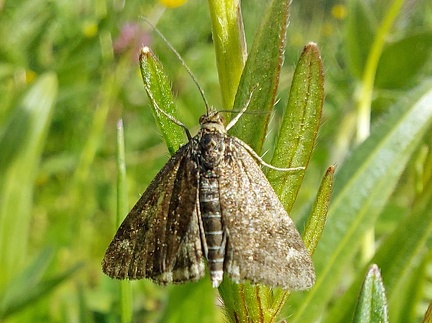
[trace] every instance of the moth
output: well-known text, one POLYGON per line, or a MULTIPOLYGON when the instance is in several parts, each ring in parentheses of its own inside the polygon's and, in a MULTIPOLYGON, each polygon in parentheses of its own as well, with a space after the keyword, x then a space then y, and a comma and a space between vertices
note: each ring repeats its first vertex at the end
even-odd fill
MULTIPOLYGON (((237 283, 248 281, 252 283, 293 290, 303 290, 312 287, 315 281, 315 273, 313 263, 296 228, 258 164, 269 166, 243 141, 226 133, 238 120, 246 107, 225 127, 223 118, 220 113, 209 109, 203 94, 191 72, 181 60, 197 85, 206 104, 207 113, 199 119, 200 129, 193 138, 186 126, 162 110, 148 91, 149 96, 155 108, 185 130, 188 140, 168 161, 156 176, 120 226, 105 254, 102 264, 103 272, 112 278, 121 279, 137 279, 148 278, 161 285, 198 280, 204 276, 207 264, 212 286, 217 289, 225 275, 237 283)), ((148 54, 149 49, 144 47, 141 54, 148 54)), ((180 59, 179 54, 167 43, 180 59)))

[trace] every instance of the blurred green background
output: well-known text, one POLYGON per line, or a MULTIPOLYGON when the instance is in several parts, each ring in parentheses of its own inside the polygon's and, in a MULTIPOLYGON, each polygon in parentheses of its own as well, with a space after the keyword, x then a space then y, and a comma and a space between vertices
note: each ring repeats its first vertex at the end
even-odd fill
MULTIPOLYGON (((200 115, 206 111, 197 89, 177 58, 140 17, 145 17, 155 24, 178 51, 196 76, 210 104, 222 110, 221 102, 208 8, 206 2, 190 0, 180 7, 170 8, 157 1, 111 1, 99 0, 75 1, 20 0, 0 2, 0 320, 7 322, 114 322, 118 320, 118 285, 101 273, 100 262, 116 228, 116 124, 121 117, 124 121, 129 206, 133 205, 169 156, 152 116, 139 72, 138 56, 141 45, 148 45, 159 58, 171 80, 180 119, 195 133, 200 115)), ((293 70, 304 45, 311 41, 318 43, 324 63, 326 96, 322 125, 315 151, 293 213, 293 219, 299 219, 315 194, 323 173, 330 164, 342 164, 346 155, 356 144, 357 94, 374 33, 389 6, 385 0, 364 4, 360 1, 305 1, 292 2, 285 57, 274 114, 279 115, 286 104, 293 70)), ((372 124, 411 89, 432 76, 432 1, 406 2, 387 36, 375 79, 371 115, 372 124)), ((180 306, 199 306, 196 322, 222 321, 222 315, 216 308, 217 298, 208 280, 177 287, 161 288, 146 280, 132 283, 134 316, 138 322, 182 321, 180 306)), ((425 138, 376 224, 377 239, 389 233, 410 208, 420 185, 416 175, 424 160, 430 161, 431 138, 425 138)), ((251 43, 266 3, 261 0, 244 0, 242 6, 247 43, 251 43)), ((421 302, 415 315, 420 318, 426 306, 421 302)))

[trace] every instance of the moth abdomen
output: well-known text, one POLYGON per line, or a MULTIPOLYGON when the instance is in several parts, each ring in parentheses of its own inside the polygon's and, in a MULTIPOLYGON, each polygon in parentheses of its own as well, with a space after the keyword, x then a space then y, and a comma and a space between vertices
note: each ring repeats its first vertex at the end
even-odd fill
POLYGON ((200 210, 204 233, 204 252, 207 262, 213 287, 218 287, 223 278, 223 271, 225 255, 225 247, 226 241, 223 222, 221 214, 221 209, 219 195, 218 178, 214 176, 210 177, 201 176, 199 190, 200 210))

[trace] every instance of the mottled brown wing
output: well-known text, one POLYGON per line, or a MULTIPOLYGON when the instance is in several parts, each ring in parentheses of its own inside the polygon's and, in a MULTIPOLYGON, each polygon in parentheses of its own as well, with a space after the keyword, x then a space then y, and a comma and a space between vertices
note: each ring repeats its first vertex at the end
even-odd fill
POLYGON ((198 176, 196 163, 191 157, 191 144, 189 143, 178 150, 156 176, 145 192, 126 217, 108 248, 102 263, 102 269, 108 276, 119 279, 134 279, 149 278, 160 284, 175 283, 199 279, 204 275, 205 269, 203 260, 197 213, 197 194, 198 176))
POLYGON ((227 137, 225 165, 219 179, 220 191, 220 201, 223 206, 222 214, 228 238, 224 270, 233 281, 240 282, 247 280, 253 283, 293 290, 301 290, 310 288, 314 284, 315 278, 314 267, 310 256, 293 222, 288 215, 256 161, 242 145, 246 145, 237 138, 227 137))

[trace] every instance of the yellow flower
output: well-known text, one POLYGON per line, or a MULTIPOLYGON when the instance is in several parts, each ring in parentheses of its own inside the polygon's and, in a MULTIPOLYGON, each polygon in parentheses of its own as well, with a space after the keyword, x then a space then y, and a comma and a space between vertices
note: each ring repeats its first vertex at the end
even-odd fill
POLYGON ((90 38, 94 37, 96 35, 98 31, 98 27, 96 23, 87 21, 88 22, 84 22, 82 26, 82 31, 85 37, 90 38))
POLYGON ((172 8, 174 8, 182 5, 188 0, 160 0, 160 4, 161 3, 167 7, 172 8))
POLYGON ((337 4, 333 6, 331 10, 331 13, 333 17, 339 20, 343 20, 346 17, 347 13, 347 9, 345 5, 341 4, 337 4))
POLYGON ((31 70, 25 70, 25 77, 27 84, 29 84, 33 82, 36 77, 37 76, 35 72, 31 70))

